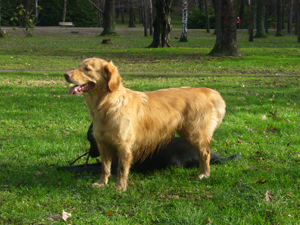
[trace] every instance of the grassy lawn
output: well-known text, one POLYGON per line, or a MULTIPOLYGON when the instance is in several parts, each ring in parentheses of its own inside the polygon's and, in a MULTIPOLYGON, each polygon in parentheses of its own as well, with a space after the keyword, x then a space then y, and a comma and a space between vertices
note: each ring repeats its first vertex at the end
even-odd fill
MULTIPOLYGON (((151 43, 151 37, 143 37, 143 31, 120 31, 120 36, 111 38, 115 45, 101 45, 102 38, 94 35, 84 36, 85 31, 80 30, 78 34, 72 34, 70 29, 66 35, 57 34, 46 38, 36 30, 37 36, 32 38, 15 37, 12 30, 10 38, 0 39, 0 189, 0 224, 208 224, 300 224, 300 180, 299 176, 300 150, 300 49, 295 36, 287 34, 283 37, 275 37, 275 32, 269 34, 267 38, 248 42, 247 31, 238 31, 238 44, 243 56, 239 58, 226 57, 214 58, 206 56, 215 43, 215 36, 204 31, 189 31, 189 43, 180 43, 174 37, 180 36, 180 30, 173 30, 172 35, 172 44, 176 47, 165 49, 153 49, 143 48, 151 43), (69 172, 56 171, 56 167, 65 165, 89 149, 86 133, 91 121, 85 103, 85 98, 68 95, 68 84, 64 81, 63 73, 74 68, 85 58, 94 56, 113 61, 118 67, 126 87, 140 91, 149 91, 163 88, 184 86, 207 87, 219 90, 227 104, 227 113, 224 121, 214 135, 212 150, 224 156, 240 153, 244 156, 236 161, 220 165, 211 165, 211 178, 199 181, 197 169, 171 168, 146 174, 130 173, 128 190, 122 193, 115 191, 116 176, 112 176, 107 187, 100 189, 94 189, 90 186, 100 178, 99 174, 76 174, 69 172), (50 216, 61 214, 63 210, 72 214, 67 222, 48 220, 50 216), (265 194, 269 190, 271 197, 265 194)), ((85 159, 80 159, 79 164, 85 163, 85 159)))

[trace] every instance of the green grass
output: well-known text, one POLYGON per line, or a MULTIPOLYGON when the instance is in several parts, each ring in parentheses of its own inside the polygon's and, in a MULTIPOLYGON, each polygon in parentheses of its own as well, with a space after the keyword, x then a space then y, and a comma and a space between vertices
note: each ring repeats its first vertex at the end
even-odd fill
MULTIPOLYGON (((182 47, 172 39, 177 48, 161 49, 142 49, 152 39, 141 37, 142 31, 135 33, 140 35, 133 44, 133 34, 124 35, 113 40, 120 48, 113 46, 101 46, 99 37, 43 37, 26 38, 16 37, 1 39, 0 62, 0 155, 0 224, 65 224, 61 221, 57 222, 46 220, 50 216, 61 214, 63 210, 72 213, 66 224, 205 224, 208 219, 214 224, 300 224, 300 181, 299 174, 300 152, 300 103, 299 50, 295 36, 273 37, 248 43, 246 33, 239 33, 239 46, 244 56, 239 58, 224 57, 214 58, 206 56, 213 45, 215 37, 199 31, 202 36, 196 37, 198 33, 193 33, 189 39, 191 43, 182 47), (240 153, 244 156, 238 160, 221 165, 211 165, 211 178, 199 181, 197 169, 171 168, 146 174, 130 174, 128 190, 122 194, 115 190, 116 175, 112 176, 107 187, 100 189, 92 189, 91 184, 99 179, 100 175, 86 174, 80 175, 68 172, 57 171, 56 167, 63 166, 88 150, 89 146, 86 135, 90 122, 84 97, 69 96, 67 92, 69 85, 64 81, 63 72, 76 67, 82 59, 91 56, 112 59, 119 68, 126 87, 140 91, 149 91, 163 88, 183 86, 207 87, 219 90, 227 104, 227 112, 224 121, 215 134, 212 149, 223 156, 240 153), (271 191, 273 200, 267 203, 264 199, 267 190, 271 191)), ((84 164, 85 158, 78 162, 84 164)))

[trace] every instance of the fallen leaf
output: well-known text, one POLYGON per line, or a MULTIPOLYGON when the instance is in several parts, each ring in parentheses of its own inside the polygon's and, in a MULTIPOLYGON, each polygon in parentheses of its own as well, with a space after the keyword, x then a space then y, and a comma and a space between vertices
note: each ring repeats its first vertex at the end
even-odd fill
POLYGON ((210 224, 212 224, 213 221, 209 219, 205 219, 205 225, 210 224))
POLYGON ((286 193, 286 195, 291 197, 292 196, 294 195, 291 193, 286 193))
POLYGON ((15 187, 19 187, 25 183, 23 180, 22 182, 19 182, 18 185, 17 183, 15 187))
POLYGON ((271 202, 273 200, 271 192, 268 190, 267 190, 265 194, 265 197, 264 198, 266 202, 271 202))
POLYGON ((260 157, 255 160, 257 161, 263 161, 263 159, 264 158, 260 157))
POLYGON ((107 213, 108 216, 112 216, 113 214, 111 211, 107 213))
POLYGON ((214 197, 212 195, 208 195, 206 196, 208 199, 212 199, 214 197))
POLYGON ((274 113, 270 111, 269 113, 271 118, 276 119, 277 119, 277 111, 276 109, 274 113))
POLYGON ((266 120, 266 115, 264 114, 262 114, 262 119, 265 120, 266 120))
POLYGON ((65 222, 70 216, 71 218, 71 213, 65 212, 63 209, 62 216, 62 218, 65 222))
POLYGON ((226 139, 225 145, 228 146, 230 146, 228 142, 230 140, 226 139))
POLYGON ((238 138, 237 143, 241 144, 243 142, 239 139, 238 138))
POLYGON ((265 181, 257 181, 256 184, 263 184, 267 182, 267 180, 263 180, 265 181))
POLYGON ((168 196, 160 195, 160 198, 165 200, 168 199, 179 199, 179 195, 170 195, 168 196))
POLYGON ((53 215, 55 216, 50 216, 45 219, 48 220, 59 221, 62 217, 59 215, 53 215))
POLYGON ((56 91, 56 89, 52 89, 49 91, 54 92, 56 91))
POLYGON ((258 169, 256 167, 253 166, 247 170, 253 170, 257 171, 258 169))
POLYGON ((68 135, 69 135, 69 132, 64 130, 61 131, 63 132, 68 135))

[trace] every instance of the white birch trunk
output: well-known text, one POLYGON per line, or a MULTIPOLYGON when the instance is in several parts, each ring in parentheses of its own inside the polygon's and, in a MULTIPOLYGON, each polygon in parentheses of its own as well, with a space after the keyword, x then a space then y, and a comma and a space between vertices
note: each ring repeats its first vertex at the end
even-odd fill
POLYGON ((188 11, 188 0, 182 0, 182 33, 179 41, 181 42, 185 42, 189 41, 187 39, 187 27, 188 11))

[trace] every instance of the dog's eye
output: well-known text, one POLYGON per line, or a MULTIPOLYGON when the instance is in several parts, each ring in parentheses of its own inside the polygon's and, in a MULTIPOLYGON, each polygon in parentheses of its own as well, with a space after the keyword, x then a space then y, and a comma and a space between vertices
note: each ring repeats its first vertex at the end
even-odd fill
POLYGON ((86 72, 87 71, 91 71, 91 69, 87 67, 85 67, 86 72))

